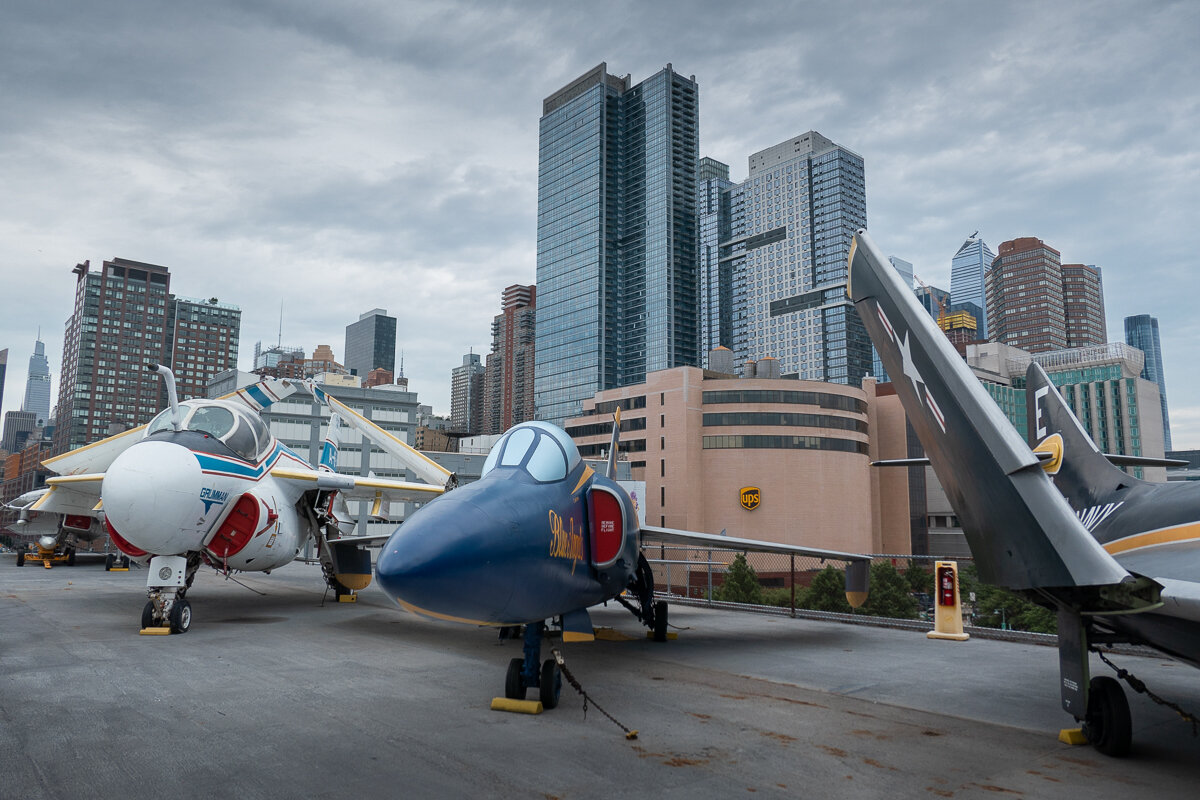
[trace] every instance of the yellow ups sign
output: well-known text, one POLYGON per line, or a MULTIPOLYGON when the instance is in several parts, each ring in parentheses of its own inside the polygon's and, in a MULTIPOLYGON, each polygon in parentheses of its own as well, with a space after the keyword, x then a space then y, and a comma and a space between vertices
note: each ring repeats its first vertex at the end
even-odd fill
POLYGON ((759 487, 743 487, 740 491, 740 502, 743 507, 748 510, 754 510, 760 505, 761 499, 761 493, 759 487))

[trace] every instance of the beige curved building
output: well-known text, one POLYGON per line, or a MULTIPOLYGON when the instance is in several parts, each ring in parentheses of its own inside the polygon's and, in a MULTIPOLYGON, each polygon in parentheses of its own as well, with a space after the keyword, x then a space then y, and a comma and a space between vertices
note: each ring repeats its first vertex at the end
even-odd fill
POLYGON ((630 460, 634 480, 645 480, 644 505, 648 524, 826 548, 869 553, 911 553, 908 469, 871 469, 872 459, 907 457, 904 416, 895 395, 877 394, 875 381, 868 379, 862 388, 820 382, 783 379, 744 378, 687 367, 649 373, 646 383, 602 392, 584 403, 584 414, 565 423, 585 457, 599 457, 609 446, 613 410, 621 407, 622 455, 630 460), (757 489, 758 502, 742 502, 743 489, 757 489))

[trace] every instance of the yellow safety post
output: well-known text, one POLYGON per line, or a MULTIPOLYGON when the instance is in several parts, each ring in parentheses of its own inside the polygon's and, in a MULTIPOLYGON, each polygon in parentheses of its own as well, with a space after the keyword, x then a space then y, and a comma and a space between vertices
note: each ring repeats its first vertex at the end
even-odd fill
POLYGON ((927 633, 927 638, 965 641, 970 637, 963 630, 961 601, 956 562, 950 561, 938 561, 935 565, 935 629, 927 633))

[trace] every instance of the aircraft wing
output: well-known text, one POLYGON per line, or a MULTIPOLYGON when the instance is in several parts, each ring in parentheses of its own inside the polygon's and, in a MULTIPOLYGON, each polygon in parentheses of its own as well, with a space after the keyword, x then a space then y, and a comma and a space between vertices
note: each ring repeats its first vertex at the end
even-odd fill
POLYGON ((785 554, 852 562, 860 561, 870 563, 871 558, 865 555, 757 540, 657 527, 643 526, 641 530, 641 540, 643 544, 671 544, 698 547, 713 547, 754 552, 785 554))
POLYGON ((406 469, 410 470, 427 483, 437 487, 446 487, 448 483, 453 483, 453 473, 372 422, 313 384, 310 388, 319 401, 324 403, 346 423, 358 431, 373 444, 398 459, 406 469))
POLYGON ((640 534, 642 547, 648 544, 667 544, 697 547, 711 547, 756 552, 794 555, 847 562, 846 573, 846 597, 853 607, 857 607, 865 601, 868 593, 871 558, 866 555, 772 542, 658 527, 649 526, 641 528, 640 534))
POLYGON ((278 480, 295 483, 305 489, 336 490, 346 499, 373 501, 372 516, 376 514, 382 503, 413 501, 423 502, 443 494, 443 487, 427 484, 407 482, 375 477, 361 477, 337 473, 287 468, 272 469, 269 475, 278 480))
POLYGON ((960 521, 983 580, 1013 589, 1049 588, 1114 585, 1133 579, 1094 539, 1053 484, 1036 457, 932 319, 867 234, 861 229, 852 240, 847 290, 893 382, 906 413, 960 521))
POLYGON ((47 480, 47 491, 26 507, 28 512, 86 516, 99 518, 101 513, 100 504, 101 488, 104 476, 102 473, 87 474, 53 477, 47 480))
POLYGON ((141 440, 146 425, 143 425, 43 461, 43 465, 59 475, 72 476, 95 473, 101 473, 122 453, 131 446, 141 440))

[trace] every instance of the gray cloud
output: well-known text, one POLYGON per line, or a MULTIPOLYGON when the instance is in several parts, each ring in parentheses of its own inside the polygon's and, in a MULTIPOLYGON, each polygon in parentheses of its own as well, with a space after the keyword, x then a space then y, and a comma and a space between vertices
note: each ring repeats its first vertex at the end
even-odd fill
POLYGON ((882 247, 913 262, 927 282, 947 285, 950 255, 977 228, 993 247, 1014 236, 1036 235, 1062 251, 1063 258, 1104 267, 1111 339, 1120 339, 1123 315, 1152 312, 1161 319, 1177 446, 1200 447, 1200 381, 1187 366, 1198 331, 1192 313, 1200 157, 1196 152, 1199 8, 1183 3, 758 2, 737 10, 722 2, 572 4, 433 2, 216 2, 194 7, 159 2, 43 3, 20 0, 9 4, 0 33, 1 102, 0 195, 0 346, 11 350, 5 410, 18 406, 33 335, 41 324, 56 373, 76 261, 120 256, 168 265, 180 294, 222 297, 243 307, 243 354, 258 340, 275 341, 283 302, 285 344, 342 346, 344 325, 377 304, 397 313, 408 372, 424 401, 447 408, 449 371, 469 347, 486 352, 501 287, 534 279, 538 115, 543 97, 601 61, 638 81, 669 63, 701 82, 701 153, 729 162, 737 178, 749 154, 807 129, 817 129, 866 158, 870 228, 882 247))

